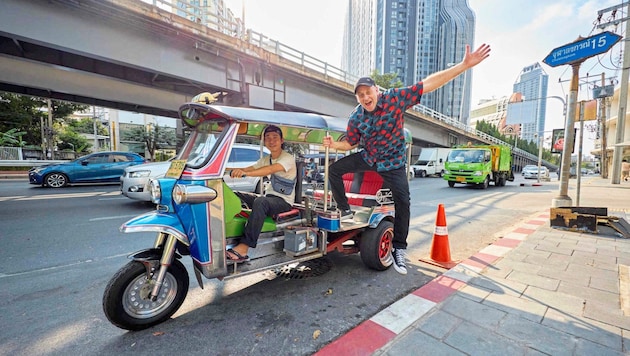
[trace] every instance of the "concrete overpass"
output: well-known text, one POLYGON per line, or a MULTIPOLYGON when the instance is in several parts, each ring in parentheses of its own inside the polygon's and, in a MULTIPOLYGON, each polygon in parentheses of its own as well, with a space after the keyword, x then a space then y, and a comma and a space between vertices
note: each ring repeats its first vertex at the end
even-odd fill
MULTIPOLYGON (((0 4, 0 90, 175 118, 177 108, 198 93, 222 91, 228 93, 223 103, 228 105, 256 107, 279 110, 312 112, 345 118, 356 104, 352 89, 356 78, 319 60, 251 31, 240 35, 233 25, 220 19, 210 23, 199 18, 194 21, 138 0, 37 0, 33 1, 3 0, 0 4)), ((478 132, 448 117, 420 105, 407 112, 405 125, 412 133, 417 147, 437 146, 446 147, 467 142, 496 143, 496 139, 478 132)), ((535 161, 537 157, 517 149, 518 166, 535 161)))

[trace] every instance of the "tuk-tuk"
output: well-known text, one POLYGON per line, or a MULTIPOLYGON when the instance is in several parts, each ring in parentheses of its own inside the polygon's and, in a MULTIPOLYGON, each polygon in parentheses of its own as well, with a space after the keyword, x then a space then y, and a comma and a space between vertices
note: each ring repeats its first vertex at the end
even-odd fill
MULTIPOLYGON (((186 268, 179 260, 184 256, 191 256, 197 282, 203 287, 203 278, 225 280, 319 258, 334 251, 346 254, 359 253, 364 264, 373 270, 386 270, 392 263, 391 255, 393 232, 394 206, 389 189, 385 189, 380 175, 374 172, 347 174, 343 176, 350 204, 355 214, 353 220, 341 221, 326 184, 309 184, 300 177, 305 160, 297 155, 298 178, 296 185, 296 200, 290 211, 266 219, 256 248, 249 250, 250 261, 242 264, 230 263, 226 259, 226 250, 237 245, 247 221, 248 211, 223 180, 232 146, 240 139, 260 140, 267 124, 281 127, 285 143, 317 147, 328 134, 335 140, 343 140, 348 119, 306 113, 274 111, 188 102, 179 108, 180 121, 192 132, 164 178, 151 181, 151 194, 157 210, 136 217, 124 223, 119 229, 124 233, 149 231, 157 233, 153 247, 130 254, 131 260, 114 275, 106 287, 103 298, 103 309, 110 322, 123 329, 141 330, 165 321, 181 306, 188 292, 189 278, 186 268)), ((325 183, 328 176, 328 158, 325 164, 325 183)), ((407 131, 407 141, 412 142, 407 131)))

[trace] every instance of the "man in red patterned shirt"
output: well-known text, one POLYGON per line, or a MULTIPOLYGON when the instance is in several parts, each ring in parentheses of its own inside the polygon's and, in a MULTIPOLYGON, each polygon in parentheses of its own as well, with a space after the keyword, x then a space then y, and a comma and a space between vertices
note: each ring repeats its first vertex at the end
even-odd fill
POLYGON ((343 151, 352 149, 360 145, 362 150, 338 160, 330 166, 329 172, 330 188, 343 220, 354 218, 344 191, 342 176, 346 173, 352 172, 375 171, 381 175, 385 183, 391 190, 395 208, 394 234, 392 255, 395 271, 406 275, 406 252, 410 215, 410 196, 406 170, 406 162, 404 132, 404 112, 413 105, 419 104, 422 95, 437 89, 487 58, 490 53, 489 45, 484 44, 472 53, 467 44, 464 59, 458 64, 429 76, 416 84, 406 87, 389 89, 381 93, 372 78, 366 77, 360 78, 355 85, 355 95, 359 104, 349 117, 346 140, 342 141, 334 141, 328 137, 323 140, 324 146, 343 151))

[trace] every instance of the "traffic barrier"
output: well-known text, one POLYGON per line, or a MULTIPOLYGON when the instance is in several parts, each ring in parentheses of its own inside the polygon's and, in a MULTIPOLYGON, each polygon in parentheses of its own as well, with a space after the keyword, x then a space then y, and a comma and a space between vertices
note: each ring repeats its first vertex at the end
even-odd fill
POLYGON ((431 249, 430 259, 420 259, 420 261, 448 269, 450 269, 459 263, 451 260, 450 249, 448 238, 448 232, 444 208, 443 204, 439 204, 438 207, 434 232, 431 249))

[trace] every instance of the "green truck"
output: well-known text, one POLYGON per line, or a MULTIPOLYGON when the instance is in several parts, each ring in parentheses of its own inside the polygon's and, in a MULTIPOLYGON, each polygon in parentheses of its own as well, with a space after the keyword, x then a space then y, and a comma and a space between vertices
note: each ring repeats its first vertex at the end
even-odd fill
POLYGON ((445 165, 445 173, 443 177, 448 183, 449 187, 454 187, 456 183, 467 184, 473 184, 483 189, 487 188, 490 182, 493 182, 495 186, 505 186, 506 182, 514 180, 514 175, 512 169, 512 154, 510 146, 490 145, 482 145, 476 146, 468 145, 453 148, 447 158, 445 165))

